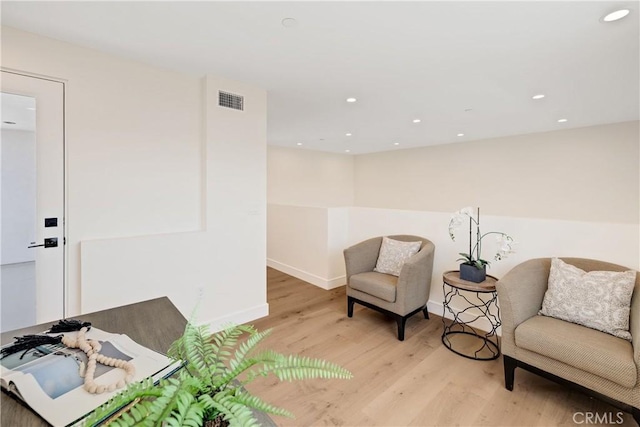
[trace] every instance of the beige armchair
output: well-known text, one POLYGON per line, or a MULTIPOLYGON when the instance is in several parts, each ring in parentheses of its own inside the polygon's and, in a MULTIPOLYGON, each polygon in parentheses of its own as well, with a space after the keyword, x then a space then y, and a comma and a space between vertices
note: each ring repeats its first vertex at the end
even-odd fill
MULTIPOLYGON (((515 267, 496 284, 502 318, 502 349, 504 360, 505 385, 508 390, 513 391, 515 367, 519 367, 563 384, 571 386, 633 414, 634 419, 640 424, 640 274, 636 274, 636 282, 631 302, 630 327, 632 342, 589 328, 550 317, 538 315, 547 287, 551 258, 529 260, 515 267)), ((600 261, 577 258, 562 258, 566 262, 586 271, 627 271, 626 267, 600 261)))
POLYGON ((353 305, 357 303, 388 315, 396 319, 398 328, 398 339, 403 342, 406 320, 411 316, 422 311, 426 319, 430 318, 426 307, 430 291, 435 247, 431 241, 420 237, 408 235, 387 236, 394 240, 407 241, 421 241, 422 245, 418 253, 412 256, 403 266, 398 277, 373 271, 376 264, 382 241, 382 237, 369 239, 344 250, 346 268, 348 317, 353 317, 353 305))

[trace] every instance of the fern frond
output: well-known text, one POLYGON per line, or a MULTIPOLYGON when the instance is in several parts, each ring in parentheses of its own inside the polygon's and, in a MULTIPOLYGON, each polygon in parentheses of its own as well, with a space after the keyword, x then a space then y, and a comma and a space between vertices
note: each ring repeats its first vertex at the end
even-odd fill
POLYGON ((175 409, 162 421, 169 426, 178 427, 191 425, 199 427, 202 426, 204 415, 204 410, 203 406, 193 395, 183 388, 177 393, 176 405, 175 409))
POLYGON ((178 358, 187 362, 186 368, 192 376, 201 378, 205 380, 213 376, 218 368, 216 353, 218 349, 211 340, 211 336, 208 332, 208 325, 203 325, 198 327, 194 326, 189 322, 186 326, 183 336, 174 342, 170 347, 169 354, 171 357, 178 358))
POLYGON ((193 324, 196 324, 197 312, 199 308, 199 302, 192 312, 190 318, 187 322, 185 326, 185 330, 182 335, 171 344, 167 352, 168 356, 176 360, 186 360, 186 356, 184 352, 185 348, 184 342, 185 340, 185 336, 189 334, 190 330, 194 328, 193 324))
POLYGON ((229 422, 229 427, 260 427, 251 410, 248 406, 242 404, 235 401, 234 397, 228 393, 222 392, 214 395, 215 396, 205 395, 199 396, 199 400, 207 407, 216 409, 219 413, 223 414, 224 419, 229 422))
POLYGON ((248 354, 250 354, 260 342, 271 334, 272 329, 268 329, 261 332, 255 331, 252 332, 247 340, 238 346, 238 347, 234 354, 234 358, 229 361, 229 363, 231 370, 234 370, 248 354))
POLYGON ((218 349, 215 356, 221 361, 226 361, 231 355, 231 350, 233 350, 237 343, 240 336, 244 333, 251 335, 255 334, 257 331, 252 325, 227 325, 223 330, 218 332, 212 336, 214 342, 218 349))
POLYGON ((161 390, 153 385, 153 380, 149 378, 138 383, 130 384, 125 390, 111 398, 111 399, 99 407, 90 415, 86 418, 86 425, 93 425, 110 416, 120 409, 128 405, 137 399, 143 400, 152 399, 162 394, 161 390))
POLYGON ((289 355, 269 369, 282 381, 288 381, 319 378, 326 379, 351 379, 353 376, 350 371, 336 364, 320 359, 315 359, 307 357, 295 355, 289 355))
POLYGON ((294 418, 294 415, 290 412, 282 408, 277 407, 262 400, 256 396, 251 395, 247 393, 241 392, 234 395, 234 401, 241 404, 255 409, 259 411, 276 415, 294 418))
POLYGON ((168 378, 164 383, 162 387, 163 391, 162 395, 156 398, 151 405, 152 410, 147 418, 154 423, 168 419, 174 411, 186 413, 188 407, 194 399, 191 391, 187 389, 189 383, 173 378, 168 378))
POLYGON ((215 389, 220 389, 225 387, 232 381, 251 368, 257 365, 262 365, 260 372, 264 373, 273 370, 273 368, 284 362, 285 356, 275 352, 267 350, 253 357, 249 357, 239 362, 235 368, 222 377, 216 382, 213 385, 215 389))
POLYGON ((192 404, 187 411, 181 424, 182 426, 191 427, 202 427, 205 413, 203 406, 200 402, 195 402, 197 403, 192 404))

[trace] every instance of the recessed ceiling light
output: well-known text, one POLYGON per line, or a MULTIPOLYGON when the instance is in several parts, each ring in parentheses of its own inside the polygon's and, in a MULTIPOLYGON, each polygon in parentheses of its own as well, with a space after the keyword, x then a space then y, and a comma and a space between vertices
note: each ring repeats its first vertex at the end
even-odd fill
POLYGON ((601 18, 601 21, 606 22, 611 22, 616 21, 625 17, 630 13, 630 9, 621 9, 612 12, 601 18))
POLYGON ((414 118, 413 123, 420 123, 421 121, 421 119, 415 119, 414 118))
POLYGON ((9 121, 3 121, 4 124, 11 125, 15 125, 16 123, 17 122, 9 121))
POLYGON ((464 133, 458 133, 457 136, 460 137, 464 136, 464 133))
POLYGON ((351 151, 348 149, 346 149, 345 152, 348 153, 351 151))
POLYGON ((394 146, 397 146, 401 144, 397 142, 396 142, 395 141, 394 146))
POLYGON ((34 111, 37 109, 34 107, 27 107, 26 109, 29 110, 34 111))
POLYGON ((560 123, 564 123, 568 121, 568 119, 564 118, 560 119, 558 119, 557 122, 560 123))
POLYGON ((298 21, 294 18, 283 18, 281 22, 282 25, 287 28, 293 28, 297 26, 298 25, 298 21))
POLYGON ((345 100, 349 103, 353 103, 357 101, 357 99, 352 97, 348 98, 345 100))
POLYGON ((303 145, 303 144, 299 142, 299 143, 296 144, 299 146, 303 145))
POLYGON ((348 136, 352 136, 352 133, 347 133, 344 135, 348 136))
POLYGON ((543 94, 536 94, 531 98, 535 100, 544 98, 546 96, 543 94))

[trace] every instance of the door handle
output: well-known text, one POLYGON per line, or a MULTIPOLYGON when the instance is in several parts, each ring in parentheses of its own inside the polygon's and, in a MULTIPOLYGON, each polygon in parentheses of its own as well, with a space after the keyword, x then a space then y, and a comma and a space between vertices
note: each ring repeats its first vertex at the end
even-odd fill
MULTIPOLYGON (((27 247, 29 248, 43 247, 45 248, 58 247, 58 238, 45 238, 43 244, 33 245, 27 247)), ((36 242, 31 242, 34 243, 36 242)))

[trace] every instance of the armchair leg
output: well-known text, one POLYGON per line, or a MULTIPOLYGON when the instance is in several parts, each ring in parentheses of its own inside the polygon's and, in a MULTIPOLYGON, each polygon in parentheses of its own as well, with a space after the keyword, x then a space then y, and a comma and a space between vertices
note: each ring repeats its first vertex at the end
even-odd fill
POLYGON ((405 326, 407 318, 406 318, 402 316, 397 316, 396 319, 398 327, 398 338, 400 341, 404 341, 404 338, 405 326))
POLYGON ((348 297, 347 300, 348 317, 353 317, 353 310, 355 302, 355 301, 352 297, 348 297))
POLYGON ((505 382, 505 388, 510 391, 513 391, 514 383, 514 373, 517 366, 517 361, 509 356, 503 355, 504 368, 505 382))
POLYGON ((353 317, 353 307, 356 302, 364 306, 380 312, 395 319, 397 323, 398 333, 398 338, 400 341, 404 341, 405 324, 408 318, 422 311, 428 320, 428 312, 426 308, 418 308, 411 312, 403 316, 398 314, 376 306, 372 304, 347 295, 347 313, 348 317, 353 317))

